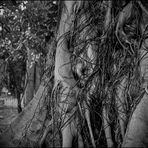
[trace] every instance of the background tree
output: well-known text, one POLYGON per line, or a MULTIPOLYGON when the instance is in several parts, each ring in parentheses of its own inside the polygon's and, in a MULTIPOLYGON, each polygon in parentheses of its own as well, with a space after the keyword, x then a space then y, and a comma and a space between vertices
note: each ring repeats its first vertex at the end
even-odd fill
MULTIPOLYGON (((3 50, 1 50, 1 54, 5 56, 5 60, 9 61, 10 64, 7 64, 12 66, 13 61, 17 62, 21 62, 24 67, 22 68, 27 70, 26 71, 25 85, 22 84, 25 83, 18 80, 20 82, 13 82, 14 80, 17 81, 17 79, 13 79, 11 82, 10 87, 13 86, 13 92, 11 93, 15 92, 15 88, 19 88, 20 85, 23 85, 23 89, 24 89, 22 93, 24 98, 26 98, 24 102, 28 103, 32 98, 35 92, 38 88, 40 83, 41 78, 44 72, 44 65, 46 61, 46 55, 48 51, 49 50, 45 51, 46 42, 45 38, 47 38, 53 30, 51 29, 53 24, 57 21, 54 18, 56 13, 52 9, 49 13, 48 9, 53 5, 51 4, 55 5, 51 2, 39 2, 37 1, 33 2, 24 1, 20 2, 16 2, 17 5, 11 5, 7 3, 4 2, 1 10, 5 11, 1 17, 2 22, 3 26, 2 33, 2 42, 4 42, 0 45, 2 46, 3 50), (50 20, 51 23, 49 25, 49 17, 51 17, 50 13, 54 14, 50 20), (23 53, 21 58, 18 58, 20 52, 24 52, 23 53), (8 19, 8 23, 6 25, 6 23, 8 19), (26 67, 24 63, 24 62, 26 62, 26 67), (18 85, 18 86, 14 85, 14 83, 18 85), (28 54, 28 56, 25 55, 28 54)), ((14 77, 11 75, 13 71, 15 71, 15 67, 11 67, 11 74, 9 74, 11 78, 14 77)), ((22 73, 17 74, 22 78, 25 76, 20 74, 22 73)), ((22 67, 18 67, 19 70, 22 67)))
MULTIPOLYGON (((31 63, 34 64, 35 62, 40 56, 39 56, 42 50, 43 58, 39 58, 41 59, 42 68, 44 67, 44 63, 46 63, 46 55, 48 51, 47 45, 49 47, 50 42, 52 41, 51 36, 54 37, 53 33, 55 30, 56 25, 54 24, 56 23, 57 5, 52 2, 53 1, 45 2, 38 2, 40 1, 32 2, 28 2, 24 1, 26 2, 21 3, 20 8, 22 13, 18 15, 20 16, 22 20, 21 20, 23 28, 22 32, 23 36, 20 41, 21 42, 19 47, 24 47, 26 52, 24 53, 27 53, 28 48, 30 51, 30 45, 33 52, 33 53, 37 53, 32 55, 33 58, 31 63), (36 19, 33 18, 35 22, 38 26, 36 26, 33 22, 32 25, 33 28, 28 27, 28 25, 32 20, 28 23, 28 18, 27 18, 32 12, 33 11, 38 11, 38 8, 40 13, 43 13, 42 18, 41 15, 37 16, 36 19), (37 7, 36 9, 28 11, 31 7, 32 9, 32 5, 36 5, 33 8, 37 7), (23 5, 23 11, 22 8, 22 4, 23 5), (46 47, 47 51, 43 49, 45 49, 46 47), (26 11, 24 10, 27 9, 26 11), (38 22, 41 21, 40 23, 38 22), (39 28, 41 27, 42 29, 39 28), (38 33, 37 35, 35 34, 38 33)), ((9 133, 4 136, 4 142, 8 137, 10 144, 14 142, 14 141, 18 142, 19 141, 24 144, 26 144, 25 143, 29 145, 29 141, 33 143, 31 144, 33 145, 40 141, 39 140, 42 135, 43 131, 45 130, 43 125, 45 124, 45 128, 49 118, 46 119, 47 109, 47 101, 46 99, 48 91, 50 92, 52 87, 53 82, 51 81, 52 84, 48 85, 46 85, 50 82, 48 81, 53 79, 52 77, 52 73, 54 64, 53 62, 54 54, 53 54, 55 46, 55 42, 51 42, 54 43, 50 48, 52 52, 47 55, 53 58, 51 59, 50 57, 50 63, 47 64, 52 66, 48 66, 48 71, 46 68, 45 71, 45 75, 44 72, 43 74, 44 70, 42 70, 42 75, 44 74, 44 78, 43 76, 42 82, 36 94, 33 99, 26 107, 21 114, 19 114, 18 118, 11 125, 16 133, 11 132, 11 128, 12 127, 8 128, 7 133, 9 133), (13 139, 11 139, 11 134, 15 135, 13 139)), ((37 14, 34 12, 34 16, 35 15, 37 14)))

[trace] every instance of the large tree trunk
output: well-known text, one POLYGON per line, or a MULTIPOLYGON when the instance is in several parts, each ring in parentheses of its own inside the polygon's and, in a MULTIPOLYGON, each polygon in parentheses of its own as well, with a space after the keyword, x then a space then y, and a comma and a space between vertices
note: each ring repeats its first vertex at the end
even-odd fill
MULTIPOLYGON (((57 41, 58 41, 57 45, 55 63, 55 74, 54 72, 55 80, 55 87, 61 85, 62 87, 59 93, 60 93, 58 100, 59 103, 58 108, 59 113, 60 113, 63 125, 62 126, 62 146, 65 147, 72 147, 72 141, 75 136, 80 138, 77 139, 81 140, 82 139, 77 127, 79 121, 78 120, 77 116, 72 115, 75 113, 76 115, 77 108, 76 104, 77 100, 76 101, 76 96, 78 92, 78 89, 76 85, 76 81, 73 76, 72 72, 70 59, 71 55, 68 48, 68 38, 70 37, 68 33, 71 31, 72 22, 74 17, 74 12, 77 4, 76 1, 63 1, 63 5, 60 23, 58 32, 57 41)), ((83 146, 82 142, 77 142, 83 146)))
MULTIPOLYGON (((147 147, 148 145, 148 113, 147 115, 148 109, 148 97, 147 93, 148 93, 147 89, 148 85, 148 51, 147 53, 148 45, 148 39, 146 38, 144 38, 141 44, 140 53, 140 61, 139 59, 140 65, 140 69, 142 81, 142 86, 145 90, 141 97, 140 103, 136 106, 136 108, 133 113, 130 119, 125 136, 122 146, 125 147, 147 147)), ((147 13, 144 11, 148 11, 146 10, 144 10, 141 16, 143 19, 141 22, 141 30, 143 34, 143 36, 147 34, 148 32, 147 28, 148 20, 147 13)))

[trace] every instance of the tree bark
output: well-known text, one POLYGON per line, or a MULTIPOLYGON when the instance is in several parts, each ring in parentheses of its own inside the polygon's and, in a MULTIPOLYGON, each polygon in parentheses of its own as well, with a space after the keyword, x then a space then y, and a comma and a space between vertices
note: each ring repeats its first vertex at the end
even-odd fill
POLYGON ((18 112, 19 114, 22 110, 21 103, 20 91, 18 90, 16 90, 17 101, 18 105, 18 112))
MULTIPOLYGON (((148 85, 148 51, 147 53, 148 45, 148 39, 146 38, 144 38, 141 44, 140 51, 139 50, 140 60, 139 59, 140 72, 142 80, 142 88, 145 89, 145 90, 142 96, 141 97, 140 103, 136 106, 136 108, 133 113, 130 119, 126 132, 123 142, 122 147, 147 147, 148 145, 148 113, 147 115, 148 109, 148 93, 147 89, 148 85)), ((147 12, 143 11, 141 17, 143 18, 140 25, 143 36, 147 34, 148 32, 147 26, 148 22, 147 12)))
POLYGON ((115 99, 116 99, 116 105, 118 113, 118 118, 121 132, 122 139, 124 137, 125 133, 127 118, 126 110, 125 110, 127 95, 125 91, 127 84, 127 79, 125 76, 121 81, 117 88, 117 95, 115 99))
POLYGON ((1 60, 0 58, 0 94, 1 96, 1 91, 3 86, 2 85, 3 78, 5 70, 5 65, 4 60, 1 60))
POLYGON ((33 52, 31 50, 27 49, 28 51, 28 56, 27 67, 26 82, 25 96, 23 97, 25 97, 24 100, 24 106, 28 106, 26 105, 32 100, 34 93, 34 80, 35 82, 34 78, 35 79, 34 75, 35 69, 35 62, 34 64, 32 60, 32 56, 33 52))
POLYGON ((147 115, 148 109, 148 95, 145 93, 140 102, 137 106, 131 117, 130 122, 129 120, 129 125, 128 125, 124 139, 122 146, 123 147, 147 147, 148 145, 148 114, 147 115))
POLYGON ((35 62, 35 84, 34 89, 35 87, 35 93, 36 93, 39 87, 41 80, 41 66, 40 68, 41 64, 40 61, 41 63, 40 58, 37 62, 36 64, 35 62))
POLYGON ((62 87, 59 93, 60 94, 61 94, 59 98, 58 99, 59 103, 58 107, 58 111, 61 115, 61 118, 64 126, 62 128, 62 146, 65 147, 72 147, 72 139, 76 136, 81 137, 79 133, 78 132, 77 126, 78 122, 77 116, 72 118, 71 120, 71 118, 77 107, 76 104, 77 100, 76 99, 76 94, 78 93, 78 89, 76 85, 76 81, 74 78, 71 67, 71 63, 70 59, 71 55, 69 51, 67 42, 69 37, 68 33, 70 32, 72 28, 71 28, 74 16, 74 8, 78 2, 74 1, 63 1, 63 5, 60 23, 57 38, 58 43, 57 44, 56 54, 55 61, 55 69, 54 73, 55 79, 55 88, 59 83, 62 87))

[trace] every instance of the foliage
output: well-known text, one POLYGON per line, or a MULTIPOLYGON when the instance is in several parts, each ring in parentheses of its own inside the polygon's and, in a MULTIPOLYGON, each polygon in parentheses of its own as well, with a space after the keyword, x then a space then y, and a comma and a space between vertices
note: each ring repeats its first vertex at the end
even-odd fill
POLYGON ((56 18, 57 16, 57 5, 55 4, 51 1, 16 1, 16 5, 9 5, 12 3, 3 2, 3 4, 0 8, 1 15, 0 16, 0 29, 1 27, 0 34, 0 58, 1 58, 8 62, 9 67, 8 72, 12 73, 12 72, 9 68, 14 69, 13 71, 17 69, 24 69, 25 71, 25 65, 27 58, 27 50, 32 50, 34 55, 32 61, 32 63, 36 62, 41 57, 43 64, 45 64, 44 60, 48 51, 47 52, 46 44, 50 38, 50 34, 54 33, 57 20, 56 18), (23 64, 16 64, 18 63, 22 62, 21 63, 23 64), (13 68, 12 65, 16 65, 13 68), (20 65, 24 66, 21 68, 20 65))

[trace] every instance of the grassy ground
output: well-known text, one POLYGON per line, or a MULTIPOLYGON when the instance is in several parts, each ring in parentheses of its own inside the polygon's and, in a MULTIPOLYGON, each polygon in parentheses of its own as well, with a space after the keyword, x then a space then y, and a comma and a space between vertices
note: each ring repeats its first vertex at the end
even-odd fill
POLYGON ((2 133, 7 127, 8 126, 9 126, 11 122, 15 119, 18 114, 17 109, 17 101, 14 97, 10 96, 0 96, 0 133, 2 133))

